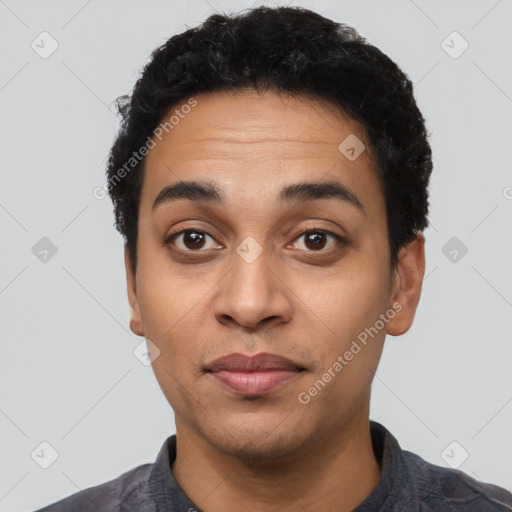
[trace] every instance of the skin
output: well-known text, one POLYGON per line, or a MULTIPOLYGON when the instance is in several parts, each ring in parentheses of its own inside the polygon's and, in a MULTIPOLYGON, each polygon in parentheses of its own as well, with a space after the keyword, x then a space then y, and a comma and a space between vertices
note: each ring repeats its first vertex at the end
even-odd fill
POLYGON ((177 458, 171 471, 191 500, 206 512, 253 511, 349 511, 365 500, 381 479, 381 470, 372 450, 369 426, 370 387, 387 335, 401 335, 411 327, 420 296, 425 267, 423 234, 400 249, 397 267, 390 267, 385 203, 369 147, 354 161, 349 161, 337 147, 351 133, 366 142, 361 126, 334 107, 304 97, 280 95, 270 90, 263 94, 250 90, 197 95, 197 106, 147 154, 139 214, 138 260, 135 274, 126 249, 125 262, 132 331, 151 340, 162 353, 151 363, 162 390, 176 414, 177 458), (212 360, 236 352, 250 355, 264 352, 281 355, 301 364, 306 369, 277 390, 257 398, 242 397, 223 387, 203 369, 212 360), (332 198, 277 204, 277 194, 282 186, 305 181, 334 180, 348 188, 361 202, 365 213, 349 203, 332 198), (349 348, 356 337, 395 304, 402 308, 306 406, 298 401, 298 394, 308 390, 349 348), (215 180, 225 193, 224 205, 183 199, 151 207, 162 188, 180 180, 215 180), (331 231, 348 239, 343 245, 327 234, 320 250, 307 241, 306 230, 314 228, 331 231), (249 264, 235 250, 250 235, 262 248, 261 254, 249 264), (183 235, 164 243, 170 234, 186 229, 208 234, 200 250, 183 235))

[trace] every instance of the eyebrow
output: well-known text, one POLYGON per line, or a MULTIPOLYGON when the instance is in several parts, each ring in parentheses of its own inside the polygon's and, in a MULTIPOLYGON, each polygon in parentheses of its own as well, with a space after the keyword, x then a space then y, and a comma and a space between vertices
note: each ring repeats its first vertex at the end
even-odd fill
MULTIPOLYGON (((320 200, 325 199, 334 198, 354 206, 364 214, 365 212, 363 205, 355 195, 339 182, 335 181, 328 181, 326 182, 305 182, 293 184, 285 186, 280 190, 278 198, 278 203, 292 203, 302 201, 320 200)), ((163 204, 178 200, 185 199, 192 201, 200 201, 223 204, 226 196, 216 182, 198 181, 179 181, 165 187, 161 190, 153 203, 152 210, 163 204)))

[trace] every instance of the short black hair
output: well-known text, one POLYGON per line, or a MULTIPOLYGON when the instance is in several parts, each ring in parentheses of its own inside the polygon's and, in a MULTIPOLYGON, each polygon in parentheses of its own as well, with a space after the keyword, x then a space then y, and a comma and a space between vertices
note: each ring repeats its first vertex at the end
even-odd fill
POLYGON ((145 145, 171 108, 201 93, 252 88, 257 91, 273 90, 294 95, 302 95, 329 102, 363 126, 385 198, 391 266, 397 265, 399 248, 415 238, 428 224, 428 185, 432 167, 431 149, 428 142, 424 119, 415 102, 412 82, 392 60, 348 25, 335 22, 309 10, 298 7, 271 7, 262 6, 235 15, 213 14, 200 25, 173 36, 153 52, 130 96, 126 95, 116 99, 121 119, 121 126, 110 152, 107 169, 108 190, 114 205, 116 227, 123 236, 130 255, 132 267, 136 270, 138 218, 145 159, 136 152, 145 145))

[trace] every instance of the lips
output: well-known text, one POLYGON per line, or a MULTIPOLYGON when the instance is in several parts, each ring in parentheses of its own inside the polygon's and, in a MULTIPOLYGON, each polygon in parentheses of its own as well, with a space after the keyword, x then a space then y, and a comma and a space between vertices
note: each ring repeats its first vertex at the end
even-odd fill
POLYGON ((252 356, 235 353, 215 360, 206 366, 205 371, 212 375, 217 382, 235 393, 246 396, 261 396, 269 393, 279 388, 302 372, 305 368, 284 357, 271 354, 263 353, 252 356))

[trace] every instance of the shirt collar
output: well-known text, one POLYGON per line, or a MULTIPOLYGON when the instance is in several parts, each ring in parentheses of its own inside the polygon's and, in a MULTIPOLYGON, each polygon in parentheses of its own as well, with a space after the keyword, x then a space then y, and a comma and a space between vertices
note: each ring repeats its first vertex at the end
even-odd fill
MULTIPOLYGON (((411 485, 400 445, 393 435, 382 424, 370 420, 370 428, 373 450, 381 468, 381 480, 365 501, 354 510, 354 512, 368 512, 394 510, 392 506, 401 501, 400 497, 411 485)), ((190 500, 174 478, 171 470, 172 464, 176 458, 176 434, 168 438, 161 448, 154 463, 149 476, 149 485, 150 493, 157 506, 159 511, 182 512, 190 509, 200 512, 199 508, 190 500)), ((408 510, 412 512, 416 507, 411 503, 412 508, 408 510)))

